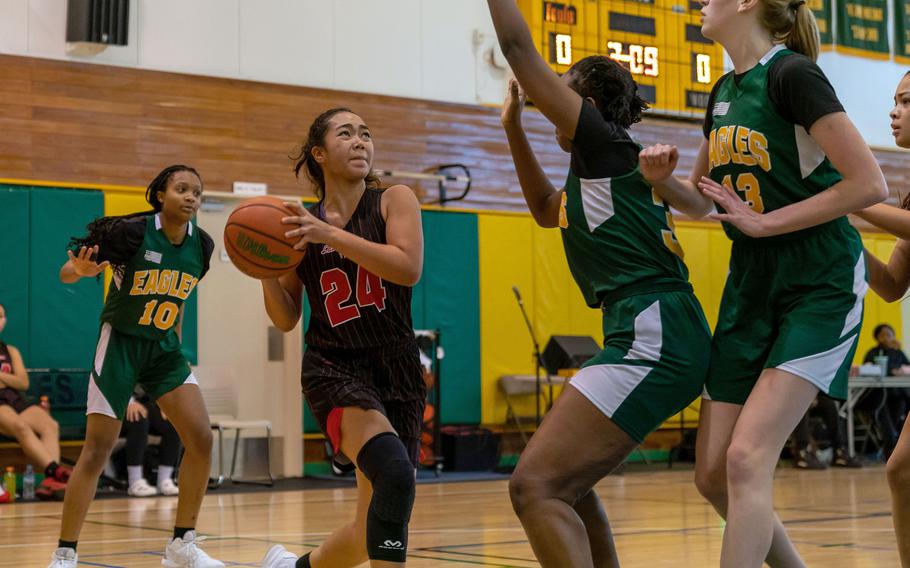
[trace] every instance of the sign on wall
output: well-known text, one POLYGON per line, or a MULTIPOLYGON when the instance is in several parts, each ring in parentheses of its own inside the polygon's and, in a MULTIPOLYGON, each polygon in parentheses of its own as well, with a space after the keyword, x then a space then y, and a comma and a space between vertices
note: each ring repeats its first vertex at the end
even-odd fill
POLYGON ((837 2, 837 51, 847 54, 880 59, 890 59, 890 54, 888 38, 887 12, 887 0, 844 0, 837 2))
POLYGON ((820 42, 822 46, 829 46, 833 44, 833 35, 832 4, 833 0, 808 0, 807 4, 810 8, 815 16, 820 36, 820 42))
POLYGON ((893 0, 894 39, 894 48, 895 60, 904 64, 910 64, 910 1, 906 0, 893 0))

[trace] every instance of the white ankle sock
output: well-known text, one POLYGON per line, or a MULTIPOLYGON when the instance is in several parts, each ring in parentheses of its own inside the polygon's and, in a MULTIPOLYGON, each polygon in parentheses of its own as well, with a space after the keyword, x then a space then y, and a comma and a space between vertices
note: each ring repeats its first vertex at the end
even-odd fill
POLYGON ((128 478, 128 482, 131 486, 135 482, 143 478, 143 466, 127 466, 128 478))
POLYGON ((164 481, 171 478, 174 470, 174 466, 165 466, 159 465, 158 470, 158 478, 157 485, 160 487, 163 482, 164 481))

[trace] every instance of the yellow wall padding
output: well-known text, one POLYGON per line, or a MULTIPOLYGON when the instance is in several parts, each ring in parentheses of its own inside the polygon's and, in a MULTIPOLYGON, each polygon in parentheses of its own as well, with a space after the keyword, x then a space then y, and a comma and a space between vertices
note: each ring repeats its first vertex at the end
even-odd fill
MULTIPOLYGON (((481 386, 483 423, 503 423, 506 419, 505 399, 498 387, 499 376, 507 374, 533 374, 532 345, 511 289, 513 285, 518 285, 542 349, 551 335, 589 335, 602 342, 600 311, 587 308, 569 272, 558 229, 540 229, 530 216, 501 215, 494 213, 482 213, 478 215, 481 316, 481 386)), ((731 245, 718 223, 677 222, 677 236, 683 247, 691 281, 711 327, 715 325, 728 267, 731 245)), ((865 353, 874 343, 870 332, 880 322, 890 323, 900 333, 902 327, 900 303, 888 304, 870 291, 866 299, 865 319, 856 361, 860 362, 865 353)), ((896 242, 891 235, 877 233, 863 234, 867 248, 886 262, 896 242)), ((516 401, 519 414, 529 416, 535 414, 533 395, 516 401)), ((698 417, 699 400, 695 400, 685 413, 686 426, 694 426, 698 417)), ((679 415, 667 421, 666 427, 679 427, 679 415)))
POLYGON ((519 286, 529 316, 533 318, 536 301, 534 290, 533 257, 533 222, 530 216, 502 216, 482 213, 478 218, 478 238, 480 287, 481 383, 482 423, 501 423, 505 421, 506 411, 505 400, 497 387, 498 376, 506 374, 533 373, 532 347, 512 291, 512 286, 519 286))
MULTIPOLYGON (((145 199, 144 189, 124 189, 113 189, 104 191, 104 216, 124 215, 132 213, 151 210, 151 208, 145 199)), ((106 297, 112 275, 111 270, 106 270, 104 278, 105 294, 106 297)))
MULTIPOLYGON (((900 340, 902 333, 902 318, 900 302, 888 303, 883 300, 870 288, 866 296, 864 318, 860 339, 854 363, 859 365, 867 351, 877 344, 872 335, 875 326, 881 323, 891 324, 900 340)), ((873 254, 883 262, 887 263, 892 251, 896 245, 896 238, 888 234, 875 233, 863 234, 863 243, 867 251, 873 254)))

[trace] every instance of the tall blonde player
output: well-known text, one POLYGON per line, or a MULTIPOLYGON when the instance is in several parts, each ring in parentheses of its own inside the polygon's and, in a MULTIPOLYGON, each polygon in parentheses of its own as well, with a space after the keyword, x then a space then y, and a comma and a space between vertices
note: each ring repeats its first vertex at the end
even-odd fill
POLYGON ((727 521, 721 558, 722 567, 757 568, 766 560, 773 567, 804 565, 773 510, 773 472, 785 441, 820 389, 833 398, 845 398, 847 374, 856 348, 867 284, 861 240, 844 215, 880 202, 887 196, 886 183, 873 155, 843 110, 831 86, 814 61, 819 49, 818 31, 811 11, 804 0, 702 0, 703 35, 722 44, 733 61, 734 71, 720 78, 712 91, 705 119, 705 138, 688 181, 672 177, 678 158, 676 148, 658 145, 641 154, 641 171, 665 199, 693 217, 703 217, 717 202, 726 233, 733 242, 730 269, 715 330, 697 445, 697 486, 727 521))

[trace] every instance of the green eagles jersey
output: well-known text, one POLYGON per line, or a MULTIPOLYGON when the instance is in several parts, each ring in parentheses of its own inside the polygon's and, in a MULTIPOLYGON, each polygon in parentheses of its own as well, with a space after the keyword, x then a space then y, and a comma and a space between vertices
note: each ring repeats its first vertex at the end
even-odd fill
POLYGON ((126 264, 122 276, 115 276, 110 286, 108 295, 101 317, 101 321, 110 323, 114 329, 125 334, 163 341, 174 348, 180 348, 175 328, 179 317, 180 309, 195 287, 203 274, 205 262, 202 243, 202 231, 189 223, 186 238, 180 246, 172 245, 161 229, 159 215, 149 215, 145 221, 145 233, 141 244, 126 264))
POLYGON ((570 269, 588 305, 592 307, 637 293, 665 290, 690 290, 687 268, 683 261, 683 251, 675 236, 672 216, 668 207, 636 169, 622 176, 602 179, 583 179, 570 172, 565 188, 560 223, 565 251, 570 269))
POLYGON ((675 236, 672 216, 668 207, 641 175, 638 165, 639 145, 632 140, 627 130, 613 122, 606 120, 591 102, 584 101, 572 145, 570 172, 563 192, 559 223, 569 267, 589 306, 595 307, 637 294, 664 291, 691 291, 682 249, 675 236))
MULTIPOLYGON (((769 67, 778 59, 797 55, 779 44, 766 54, 757 65, 736 80, 731 73, 721 77, 715 91, 711 113, 712 123, 708 141, 710 178, 732 189, 757 213, 766 213, 806 199, 839 182, 841 177, 820 148, 804 128, 781 117, 768 94, 769 67)), ((731 224, 724 223, 725 232, 733 240, 749 239, 731 224)), ((845 216, 829 223, 847 223, 845 216)), ((803 231, 774 238, 792 238, 803 231)))

